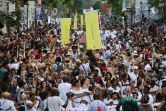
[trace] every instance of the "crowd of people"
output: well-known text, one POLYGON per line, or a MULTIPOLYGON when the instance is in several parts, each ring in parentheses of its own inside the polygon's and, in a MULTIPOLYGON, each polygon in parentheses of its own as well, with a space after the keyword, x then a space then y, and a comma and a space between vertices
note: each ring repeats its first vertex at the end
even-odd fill
POLYGON ((166 46, 165 48, 166 40, 166 24, 154 25, 147 27, 142 22, 141 26, 134 25, 128 28, 118 23, 110 23, 112 22, 102 20, 100 28, 101 41, 103 45, 103 49, 87 50, 86 47, 86 33, 85 26, 81 26, 78 22, 78 27, 75 31, 72 24, 71 26, 70 35, 70 44, 62 45, 61 42, 61 29, 59 24, 53 24, 43 25, 38 21, 36 30, 33 22, 29 28, 25 25, 19 27, 11 32, 9 36, 6 34, 1 33, 0 40, 0 87, 0 107, 1 111, 80 111, 166 111, 166 105, 165 101, 166 97, 166 46))

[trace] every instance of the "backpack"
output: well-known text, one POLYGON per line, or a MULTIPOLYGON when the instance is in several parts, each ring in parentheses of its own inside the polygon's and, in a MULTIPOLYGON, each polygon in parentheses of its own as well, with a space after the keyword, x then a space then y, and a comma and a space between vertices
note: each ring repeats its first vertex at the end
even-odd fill
POLYGON ((75 76, 79 75, 79 71, 80 71, 79 67, 75 66, 77 67, 74 67, 74 69, 72 71, 75 76))
POLYGON ((160 111, 166 111, 166 102, 162 102, 161 108, 160 111))
POLYGON ((126 109, 128 111, 137 111, 137 108, 136 103, 135 105, 133 100, 127 100, 124 102, 124 106, 123 104, 124 109, 126 109))
POLYGON ((63 72, 63 64, 62 62, 60 66, 60 62, 57 63, 54 63, 57 65, 57 69, 55 71, 59 74, 62 70, 63 72))

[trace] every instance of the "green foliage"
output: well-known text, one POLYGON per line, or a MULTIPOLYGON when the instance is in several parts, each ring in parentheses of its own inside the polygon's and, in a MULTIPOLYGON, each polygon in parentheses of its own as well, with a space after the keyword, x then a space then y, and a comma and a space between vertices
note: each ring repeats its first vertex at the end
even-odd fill
POLYGON ((122 0, 109 0, 107 1, 110 5, 111 3, 112 11, 113 12, 114 12, 118 15, 122 15, 122 0))
POLYGON ((93 4, 93 9, 96 10, 96 9, 100 9, 101 3, 101 1, 96 1, 94 5, 93 4))

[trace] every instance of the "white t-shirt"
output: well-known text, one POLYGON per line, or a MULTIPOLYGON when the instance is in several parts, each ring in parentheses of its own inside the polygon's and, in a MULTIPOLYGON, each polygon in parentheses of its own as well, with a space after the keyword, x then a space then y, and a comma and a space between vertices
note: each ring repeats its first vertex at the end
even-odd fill
POLYGON ((81 64, 83 65, 80 65, 79 69, 83 71, 84 72, 84 76, 88 76, 89 72, 89 65, 85 64, 81 64))
POLYGON ((66 93, 68 93, 69 92, 71 88, 71 84, 67 83, 60 83, 58 86, 59 95, 64 102, 66 102, 67 98, 66 93))
POLYGON ((108 88, 108 90, 110 90, 114 93, 115 92, 119 93, 120 91, 120 89, 117 85, 116 89, 115 89, 111 87, 108 88))
POLYGON ((37 101, 35 105, 30 109, 27 107, 27 104, 32 104, 33 102, 29 100, 26 100, 25 111, 37 111, 38 109, 39 101, 37 101))
POLYGON ((4 109, 0 111, 17 111, 14 105, 14 102, 10 100, 4 99, 2 99, 1 102, 1 108, 4 109))
POLYGON ((48 106, 49 110, 50 111, 60 111, 60 107, 64 105, 65 104, 61 98, 57 96, 52 96, 54 97, 48 97, 48 98, 44 100, 44 108, 45 110, 48 106))

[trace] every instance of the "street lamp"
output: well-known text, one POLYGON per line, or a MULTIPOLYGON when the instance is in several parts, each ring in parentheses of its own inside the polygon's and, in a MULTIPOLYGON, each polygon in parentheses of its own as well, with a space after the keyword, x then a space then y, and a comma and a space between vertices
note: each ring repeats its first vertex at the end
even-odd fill
POLYGON ((151 4, 150 0, 148 0, 147 5, 148 3, 148 19, 150 19, 150 10, 151 12, 150 8, 151 4))
MULTIPOLYGON (((8 23, 6 23, 7 27, 7 34, 9 38, 10 35, 10 25, 9 20, 5 21, 8 23)), ((9 2, 11 1, 6 1, 7 5, 6 4, 7 12, 8 17, 9 15, 9 2)))
POLYGON ((27 28, 29 28, 29 17, 28 19, 29 15, 29 4, 27 4, 27 28))
POLYGON ((141 20, 142 22, 142 14, 143 2, 141 0, 140 4, 140 8, 141 20))

